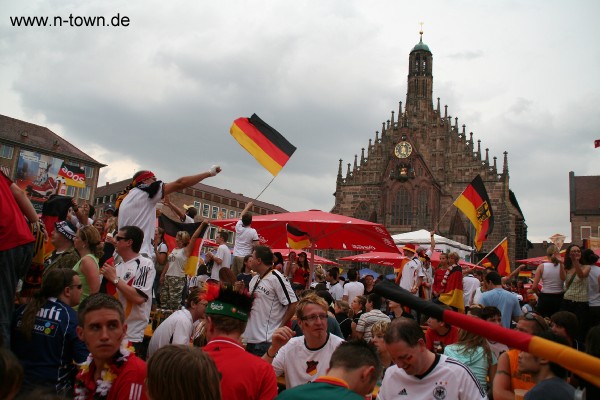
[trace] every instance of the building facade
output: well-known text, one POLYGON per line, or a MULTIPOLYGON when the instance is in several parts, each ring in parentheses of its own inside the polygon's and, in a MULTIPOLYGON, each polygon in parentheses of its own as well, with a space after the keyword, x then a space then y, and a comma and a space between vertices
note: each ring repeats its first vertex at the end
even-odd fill
POLYGON ((100 169, 106 165, 97 161, 46 127, 37 125, 9 117, 0 115, 0 169, 20 187, 27 192, 36 210, 41 213, 42 205, 49 195, 58 191, 81 202, 94 199, 100 169), (65 185, 57 175, 63 164, 69 166, 82 168, 85 175, 84 187, 65 185))
POLYGON ((344 175, 341 158, 336 179, 335 202, 332 212, 383 224, 391 234, 407 232, 419 229, 436 229, 440 234, 462 243, 472 245, 474 233, 470 223, 452 203, 478 174, 482 177, 491 201, 495 222, 493 233, 484 244, 481 253, 486 253, 507 236, 512 260, 527 257, 527 225, 514 193, 510 189, 507 151, 500 167, 495 156, 491 161, 488 148, 482 151, 480 139, 475 143, 472 132, 467 133, 465 125, 459 126, 458 118, 449 116, 447 106, 440 110, 440 98, 434 108, 433 99, 433 56, 428 46, 422 42, 422 32, 420 41, 410 52, 405 106, 400 102, 397 114, 392 110, 391 116, 362 150, 360 157, 355 154, 353 166, 349 162, 344 175))
POLYGON ((575 176, 575 173, 571 171, 569 175, 570 216, 571 228, 571 241, 575 244, 583 244, 585 240, 591 240, 590 246, 594 248, 600 248, 600 176, 575 176))

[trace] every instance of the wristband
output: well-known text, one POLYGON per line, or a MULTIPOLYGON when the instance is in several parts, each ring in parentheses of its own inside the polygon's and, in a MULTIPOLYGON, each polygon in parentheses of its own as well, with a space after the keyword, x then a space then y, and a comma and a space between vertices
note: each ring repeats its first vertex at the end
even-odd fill
POLYGON ((278 352, 276 352, 272 357, 269 353, 269 349, 267 349, 266 353, 267 357, 271 358, 275 358, 275 356, 276 356, 278 352))

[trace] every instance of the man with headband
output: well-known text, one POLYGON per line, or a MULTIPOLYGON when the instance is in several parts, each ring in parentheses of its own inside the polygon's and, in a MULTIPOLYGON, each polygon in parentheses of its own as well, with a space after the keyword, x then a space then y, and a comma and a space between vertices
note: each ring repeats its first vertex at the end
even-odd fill
POLYGON ((76 228, 70 223, 66 221, 60 221, 55 223, 55 228, 51 235, 51 242, 55 249, 50 256, 45 262, 45 268, 43 273, 44 277, 52 270, 58 268, 65 268, 72 269, 75 264, 79 261, 80 257, 74 247, 74 240, 76 233, 76 228))
POLYGON ((277 383, 274 370, 270 364, 258 357, 244 350, 240 338, 246 327, 253 300, 250 296, 235 291, 231 288, 210 284, 204 298, 208 303, 205 309, 207 320, 206 334, 208 342, 204 349, 215 363, 222 377, 221 382, 222 399, 274 399, 277 395, 277 383))
POLYGON ((209 177, 216 176, 221 170, 220 166, 213 165, 209 171, 190 176, 182 177, 170 183, 165 183, 157 180, 154 174, 150 171, 140 171, 135 174, 131 183, 119 196, 116 203, 119 227, 126 226, 138 226, 144 233, 144 238, 140 254, 149 258, 153 251, 151 241, 154 235, 156 212, 156 205, 164 196, 174 192, 180 191, 188 187, 192 186, 209 177))

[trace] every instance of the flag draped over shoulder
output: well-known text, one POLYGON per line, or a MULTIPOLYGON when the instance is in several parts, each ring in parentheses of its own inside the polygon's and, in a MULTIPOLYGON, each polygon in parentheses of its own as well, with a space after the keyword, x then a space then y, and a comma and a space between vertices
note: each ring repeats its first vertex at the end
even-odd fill
POLYGON ((68 165, 63 162, 57 176, 65 178, 66 185, 71 186, 82 188, 86 188, 85 181, 85 173, 83 168, 78 166, 68 165))
POLYGON ((504 238, 489 254, 480 261, 480 264, 486 267, 492 266, 502 276, 506 276, 510 274, 510 262, 508 252, 508 245, 507 238, 504 238))
POLYGON ((456 265, 450 270, 446 280, 446 284, 443 291, 439 297, 439 301, 449 306, 457 308, 459 310, 464 310, 464 301, 463 282, 462 267, 456 265))
POLYGON ((264 122, 254 113, 250 118, 239 118, 234 121, 230 129, 231 135, 265 168, 275 177, 297 149, 276 130, 264 122))
POLYGON ((290 249, 302 249, 307 248, 311 246, 311 242, 307 233, 302 231, 295 227, 289 224, 286 224, 287 237, 287 241, 290 249))
MULTIPOLYGON (((202 223, 182 223, 174 221, 162 214, 158 219, 159 226, 165 230, 164 239, 170 253, 176 246, 175 239, 178 231, 186 231, 191 236, 202 223)), ((185 273, 189 276, 195 276, 198 263, 199 252, 203 237, 208 227, 208 223, 200 234, 198 239, 196 239, 192 252, 184 268, 185 273)))
POLYGON ((454 205, 466 215, 476 229, 476 234, 474 242, 475 247, 480 250, 483 243, 492 232, 494 224, 494 218, 491 206, 491 202, 487 194, 483 181, 478 174, 469 185, 455 201, 454 205))

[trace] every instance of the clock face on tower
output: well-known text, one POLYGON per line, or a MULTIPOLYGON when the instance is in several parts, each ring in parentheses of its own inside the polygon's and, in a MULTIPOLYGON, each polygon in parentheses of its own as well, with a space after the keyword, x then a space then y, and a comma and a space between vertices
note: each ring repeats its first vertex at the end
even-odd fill
POLYGON ((397 157, 401 159, 406 158, 410 156, 413 150, 412 146, 409 142, 405 141, 402 141, 397 144, 396 145, 394 149, 394 153, 397 157))

